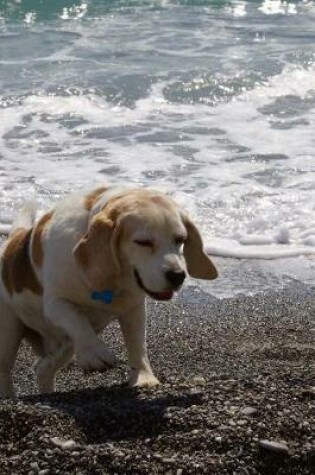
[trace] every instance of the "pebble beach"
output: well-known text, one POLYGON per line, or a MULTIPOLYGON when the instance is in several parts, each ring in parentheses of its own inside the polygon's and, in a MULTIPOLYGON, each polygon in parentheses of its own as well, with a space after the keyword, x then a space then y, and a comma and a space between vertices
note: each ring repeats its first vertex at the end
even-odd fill
POLYGON ((314 473, 315 463, 315 357, 314 335, 315 329, 313 288, 300 284, 282 291, 220 299, 207 295, 194 303, 183 303, 178 299, 168 303, 148 302, 148 345, 152 365, 162 384, 158 388, 131 389, 126 385, 127 373, 126 357, 118 328, 114 323, 102 336, 122 360, 121 366, 104 373, 83 374, 74 362, 58 374, 57 393, 50 395, 37 395, 32 372, 34 358, 27 346, 21 349, 15 372, 15 382, 18 398, 0 401, 0 471, 1 475, 98 474, 274 474, 293 475, 314 473))

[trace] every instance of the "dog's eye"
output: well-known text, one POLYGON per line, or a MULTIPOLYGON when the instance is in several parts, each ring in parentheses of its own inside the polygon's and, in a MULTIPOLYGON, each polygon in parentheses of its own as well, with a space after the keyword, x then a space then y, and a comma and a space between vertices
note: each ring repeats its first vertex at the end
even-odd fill
POLYGON ((184 236, 179 236, 175 238, 175 244, 179 246, 184 244, 186 240, 186 237, 184 236))
POLYGON ((138 245, 144 247, 153 247, 153 241, 144 239, 143 240, 141 239, 136 239, 134 242, 138 245))

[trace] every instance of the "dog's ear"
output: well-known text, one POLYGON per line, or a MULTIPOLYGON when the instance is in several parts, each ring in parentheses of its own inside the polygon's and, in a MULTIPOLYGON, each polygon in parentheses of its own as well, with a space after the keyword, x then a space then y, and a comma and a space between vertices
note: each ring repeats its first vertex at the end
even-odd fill
POLYGON ((73 255, 76 263, 79 267, 86 281, 93 290, 100 291, 107 289, 111 290, 120 270, 115 240, 115 224, 102 213, 98 213, 92 220, 89 226, 87 233, 82 237, 73 250, 73 255))
POLYGON ((191 277, 201 279, 210 280, 216 278, 218 274, 216 268, 208 256, 203 249, 203 244, 201 236, 197 228, 186 214, 183 217, 183 221, 187 231, 187 240, 185 241, 183 250, 188 272, 191 277))

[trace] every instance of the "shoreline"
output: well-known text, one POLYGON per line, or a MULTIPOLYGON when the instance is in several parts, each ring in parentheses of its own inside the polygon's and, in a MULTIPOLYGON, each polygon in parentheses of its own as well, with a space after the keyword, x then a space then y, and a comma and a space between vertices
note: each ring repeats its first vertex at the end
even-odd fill
MULTIPOLYGON (((73 363, 59 373, 56 395, 36 395, 31 369, 34 358, 26 346, 21 349, 15 371, 15 384, 21 394, 18 398, 0 402, 0 474, 112 474, 139 473, 144 474, 167 473, 179 475, 198 473, 233 474, 312 474, 315 466, 315 343, 315 302, 313 288, 297 285, 283 291, 222 299, 206 296, 196 303, 183 303, 176 300, 165 304, 148 301, 148 346, 152 366, 163 385, 152 389, 130 389, 126 386, 127 368, 125 364, 106 373, 85 375, 73 363)), ((114 325, 104 332, 104 338, 124 361, 125 356, 118 327, 114 325)))

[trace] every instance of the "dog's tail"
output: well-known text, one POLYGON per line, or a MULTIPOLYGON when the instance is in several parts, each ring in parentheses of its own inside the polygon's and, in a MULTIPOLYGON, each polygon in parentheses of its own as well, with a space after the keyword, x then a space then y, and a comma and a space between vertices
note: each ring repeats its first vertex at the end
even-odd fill
POLYGON ((36 218, 37 206, 35 202, 33 201, 29 201, 20 209, 17 216, 12 225, 11 229, 10 234, 14 232, 15 230, 19 228, 30 229, 33 225, 36 218))

